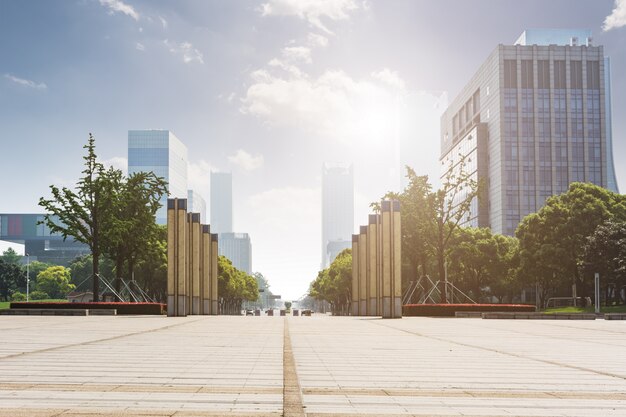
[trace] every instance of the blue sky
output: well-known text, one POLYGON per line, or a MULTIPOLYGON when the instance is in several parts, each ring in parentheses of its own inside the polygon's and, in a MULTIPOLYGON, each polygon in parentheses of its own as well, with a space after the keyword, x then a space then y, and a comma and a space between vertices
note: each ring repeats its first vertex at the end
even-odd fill
POLYGON ((350 161, 355 164, 356 224, 365 222, 369 203, 401 185, 401 165, 408 164, 438 180, 439 115, 498 43, 512 44, 525 28, 590 28, 595 40, 612 59, 613 81, 614 149, 618 179, 623 189, 626 178, 626 94, 626 48, 626 1, 600 0, 458 1, 269 0, 213 1, 101 0, 0 1, 0 212, 38 212, 37 198, 47 194, 49 184, 71 185, 81 170, 82 147, 90 131, 96 136, 99 156, 113 165, 125 166, 128 129, 170 128, 190 148, 190 186, 209 198, 208 172, 212 169, 234 172, 235 230, 252 234, 254 270, 264 273, 276 291, 291 299, 303 294, 319 268, 321 164, 325 161, 350 161))

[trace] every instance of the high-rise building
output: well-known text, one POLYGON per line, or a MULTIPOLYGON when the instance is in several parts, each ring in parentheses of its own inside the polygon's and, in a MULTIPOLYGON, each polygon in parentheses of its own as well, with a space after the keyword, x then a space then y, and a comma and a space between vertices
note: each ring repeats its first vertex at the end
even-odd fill
POLYGON ((206 203, 203 197, 197 192, 193 190, 188 190, 188 197, 187 195, 188 203, 188 211, 195 213, 200 213, 200 221, 202 224, 206 224, 206 203))
POLYGON ((221 172, 211 172, 210 177, 211 181, 210 200, 210 221, 212 233, 233 233, 233 210, 232 187, 232 174, 221 172))
POLYGON ((492 228, 492 232, 513 235, 522 218, 540 208, 548 197, 566 191, 570 182, 589 182, 617 191, 612 154, 609 58, 605 58, 603 46, 593 46, 590 30, 526 30, 513 45, 498 45, 441 117, 441 157, 442 179, 452 170, 458 169, 461 158, 465 161, 465 171, 484 185, 482 197, 473 201, 466 225, 492 228))
POLYGON ((324 163, 322 169, 322 258, 321 267, 326 269, 342 249, 350 248, 354 222, 354 188, 353 165, 344 163, 324 163))
MULTIPOLYGON (((156 175, 165 179, 168 183, 169 198, 188 198, 187 178, 188 154, 187 148, 170 130, 128 130, 128 174, 139 172, 152 172, 156 175)), ((167 216, 166 209, 168 196, 164 195, 161 202, 163 206, 157 211, 156 220, 158 224, 166 224, 167 216)))
POLYGON ((218 246, 219 254, 229 259, 236 268, 245 272, 248 274, 252 274, 252 247, 250 238, 247 233, 219 233, 219 244, 218 246))

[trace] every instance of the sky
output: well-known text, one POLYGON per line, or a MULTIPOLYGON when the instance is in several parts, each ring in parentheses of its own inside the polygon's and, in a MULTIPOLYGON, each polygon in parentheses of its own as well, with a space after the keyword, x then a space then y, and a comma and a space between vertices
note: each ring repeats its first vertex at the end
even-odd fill
POLYGON ((618 182, 626 188, 626 93, 626 56, 626 0, 431 0, 177 0, 0 0, 0 212, 41 212, 37 204, 40 196, 49 196, 49 184, 72 186, 81 174, 83 147, 90 132, 95 135, 98 156, 109 165, 126 169, 128 129, 170 129, 189 149, 189 186, 208 199, 210 170, 233 172, 234 230, 251 234, 254 270, 262 273, 283 299, 296 299, 305 294, 321 265, 321 169, 324 161, 354 163, 355 180, 355 227, 366 222, 370 203, 403 185, 403 167, 407 164, 439 185, 439 116, 498 44, 512 44, 525 28, 591 28, 595 45, 603 45, 612 62, 614 152, 618 182))

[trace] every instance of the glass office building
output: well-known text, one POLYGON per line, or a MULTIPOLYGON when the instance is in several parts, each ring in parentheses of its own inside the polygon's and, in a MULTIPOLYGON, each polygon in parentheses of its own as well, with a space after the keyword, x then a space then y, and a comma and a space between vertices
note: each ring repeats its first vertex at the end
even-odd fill
POLYGON ((354 223, 354 184, 353 167, 350 163, 323 163, 322 172, 322 255, 321 269, 327 268, 341 250, 351 248, 354 223))
POLYGON ((524 32, 514 45, 499 45, 448 108, 441 118, 441 157, 442 179, 455 167, 460 156, 465 156, 468 171, 484 184, 483 195, 473 203, 467 224, 473 226, 490 227, 493 232, 513 235, 522 218, 542 207, 548 197, 565 192, 571 182, 590 182, 617 192, 612 153, 610 101, 610 73, 602 46, 593 46, 590 32, 585 30, 530 30, 524 32))
POLYGON ((245 272, 250 275, 252 272, 252 247, 250 238, 248 233, 219 233, 219 243, 218 247, 219 255, 224 256, 229 259, 236 268, 245 272))
POLYGON ((193 190, 188 190, 188 197, 187 195, 188 203, 188 211, 195 213, 200 213, 200 220, 201 224, 206 224, 206 203, 203 197, 197 192, 193 190))
POLYGON ((211 232, 220 234, 233 232, 233 208, 232 185, 232 174, 223 172, 211 172, 210 177, 211 186, 210 195, 210 216, 211 232))
MULTIPOLYGON (((170 130, 129 130, 128 135, 128 174, 139 172, 152 172, 156 175, 165 179, 168 183, 169 198, 188 198, 187 178, 188 156, 187 148, 170 130)), ((157 213, 156 219, 158 224, 166 224, 167 219, 166 210, 168 196, 162 196, 162 206, 157 213)))
POLYGON ((39 224, 44 218, 44 214, 32 213, 23 214, 7 213, 0 213, 0 240, 22 244, 26 253, 30 256, 31 261, 36 260, 53 264, 67 266, 75 257, 91 253, 89 247, 82 243, 74 241, 71 237, 64 241, 63 236, 51 233, 48 227, 43 224, 39 224))

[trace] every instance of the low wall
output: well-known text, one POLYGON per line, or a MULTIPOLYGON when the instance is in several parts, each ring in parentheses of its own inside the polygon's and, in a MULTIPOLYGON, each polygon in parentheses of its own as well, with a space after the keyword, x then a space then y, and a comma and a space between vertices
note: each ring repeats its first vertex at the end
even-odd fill
POLYGON ((410 304, 403 306, 403 316, 418 316, 441 317, 455 317, 456 312, 536 312, 535 305, 517 304, 410 304))
POLYGON ((12 309, 77 309, 98 310, 102 309, 107 310, 117 310, 117 314, 122 315, 158 315, 165 314, 166 310, 166 304, 158 303, 141 303, 119 302, 90 302, 84 303, 62 302, 11 302, 10 307, 12 309))

